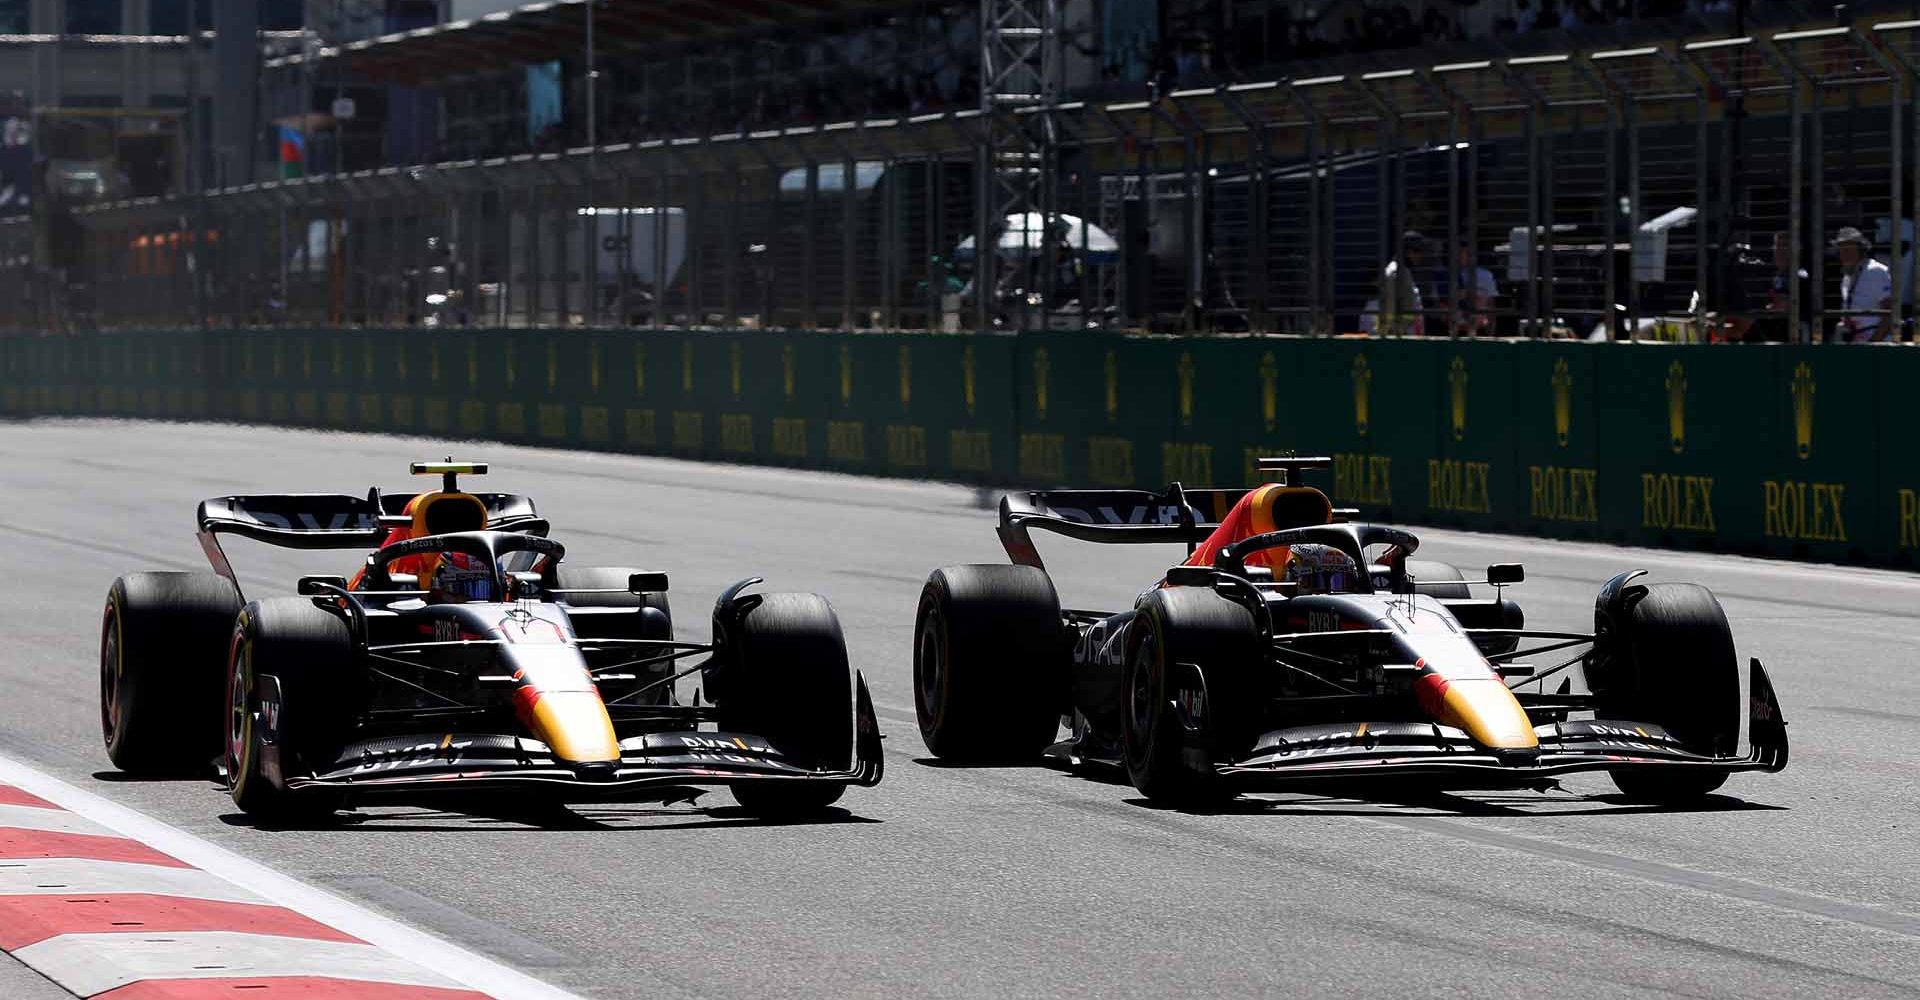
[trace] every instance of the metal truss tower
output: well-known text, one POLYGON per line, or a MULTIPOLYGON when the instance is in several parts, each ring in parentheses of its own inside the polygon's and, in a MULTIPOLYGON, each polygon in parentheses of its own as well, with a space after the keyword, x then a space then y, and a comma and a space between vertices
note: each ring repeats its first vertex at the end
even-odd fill
MULTIPOLYGON (((1062 75, 1061 0, 981 0, 981 140, 976 168, 975 273, 976 330, 990 330, 998 279, 998 245, 1011 240, 1019 275, 1032 275, 1037 256, 1053 257, 1058 248, 1040 232, 1005 233, 1010 220, 1052 219, 1054 213, 1058 144, 1051 108, 1057 103, 1062 75)), ((1056 261, 1047 259, 1042 270, 1044 288, 1026 288, 1033 283, 1023 278, 1013 284, 1028 291, 1050 293, 1056 261)), ((1009 315, 1021 318, 1032 311, 1016 307, 1009 315)))

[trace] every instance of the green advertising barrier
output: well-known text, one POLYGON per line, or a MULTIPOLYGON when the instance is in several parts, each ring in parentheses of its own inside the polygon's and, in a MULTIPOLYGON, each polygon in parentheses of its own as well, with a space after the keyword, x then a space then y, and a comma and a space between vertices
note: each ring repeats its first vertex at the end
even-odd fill
POLYGON ((1173 339, 1079 331, 1008 335, 782 331, 176 329, 0 337, 0 410, 13 415, 85 414, 166 419, 200 418, 469 438, 1025 486, 1242 485, 1257 481, 1256 457, 1287 452, 1330 454, 1335 467, 1306 477, 1367 518, 1656 546, 1746 552, 1793 558, 1914 565, 1920 553, 1920 440, 1902 431, 1904 393, 1920 371, 1920 352, 1903 347, 1694 345, 1230 337, 1173 339))

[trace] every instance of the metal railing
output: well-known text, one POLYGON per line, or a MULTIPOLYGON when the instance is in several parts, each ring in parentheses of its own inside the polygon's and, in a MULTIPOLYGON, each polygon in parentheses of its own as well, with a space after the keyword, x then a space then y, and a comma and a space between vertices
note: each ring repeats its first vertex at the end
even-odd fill
POLYGON ((1059 143, 1048 214, 1087 221, 1050 236, 1007 226, 974 238, 982 116, 972 111, 654 141, 245 185, 190 198, 138 200, 79 208, 65 227, 40 219, 0 221, 0 326, 34 329, 208 324, 936 328, 974 325, 976 294, 998 326, 1324 334, 1360 331, 1695 338, 1765 309, 1776 232, 1808 279, 1782 282, 1774 316, 1809 315, 1782 328, 1799 340, 1851 313, 1898 323, 1920 280, 1910 251, 1919 126, 1920 20, 1180 90, 1153 101, 1051 103, 1020 112, 1059 143), (1891 304, 1844 302, 1827 238, 1842 225, 1862 229, 1894 274, 1891 304), (1423 293, 1419 311, 1379 303, 1387 262, 1411 264, 1423 293), (80 267, 57 274, 36 265, 48 237, 84 240, 80 267), (1491 303, 1466 295, 1457 262, 1493 272, 1491 303), (1430 254, 1404 244, 1408 229, 1428 235, 1430 254))

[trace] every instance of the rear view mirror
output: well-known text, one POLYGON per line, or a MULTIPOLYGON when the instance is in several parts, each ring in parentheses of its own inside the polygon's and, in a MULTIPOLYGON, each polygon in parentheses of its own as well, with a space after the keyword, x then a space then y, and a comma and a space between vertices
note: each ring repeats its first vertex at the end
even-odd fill
POLYGON ((1489 565, 1487 569, 1487 582, 1494 586, 1502 586, 1516 584, 1523 582, 1525 575, 1523 564, 1515 563, 1489 565))
POLYGON ((342 576, 314 575, 300 577, 297 582, 296 593, 301 596, 317 596, 328 592, 325 588, 336 588, 344 591, 347 586, 347 579, 342 576))
POLYGON ((1173 586, 1212 586, 1218 575, 1211 566, 1180 565, 1169 568, 1165 575, 1166 582, 1173 586))
POLYGON ((665 572, 642 572, 631 574, 628 583, 628 591, 633 594, 662 593, 668 591, 668 577, 665 572))
POLYGON ((388 582, 392 589, 403 591, 419 590, 419 578, 416 574, 393 573, 388 575, 388 582))

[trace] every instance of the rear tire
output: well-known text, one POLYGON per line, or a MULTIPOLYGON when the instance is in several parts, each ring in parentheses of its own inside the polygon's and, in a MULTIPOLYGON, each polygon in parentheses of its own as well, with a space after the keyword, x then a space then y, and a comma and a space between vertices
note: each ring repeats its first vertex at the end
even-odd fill
POLYGON ((101 652, 101 724, 108 757, 118 769, 131 774, 155 776, 196 774, 206 770, 220 753, 220 695, 226 646, 241 604, 232 582, 211 573, 131 573, 113 581, 103 613, 101 652))
POLYGON ((1057 594, 1048 575, 1038 567, 986 564, 953 566, 934 571, 923 590, 916 619, 914 665, 916 713, 924 742, 936 758, 974 761, 1024 761, 1036 759, 1055 740, 1067 700, 1068 631, 1063 627, 1057 594))
MULTIPOLYGON (((561 599, 570 606, 584 608, 635 608, 635 615, 584 615, 572 620, 578 638, 673 640, 674 633, 668 596, 664 591, 636 595, 626 591, 631 576, 639 570, 616 567, 569 567, 564 564, 556 567, 556 586, 562 589, 615 590, 619 593, 562 595, 561 599)), ((609 681, 598 684, 604 701, 615 701, 641 686, 656 683, 674 672, 674 660, 656 666, 633 681, 609 681)), ((673 685, 662 684, 631 704, 671 704, 674 696, 673 685)), ((606 661, 610 663, 639 658, 624 653, 606 661)))
MULTIPOLYGON (((1658 724, 1693 752, 1719 757, 1731 756, 1737 748, 1739 729, 1739 676, 1734 644, 1724 611, 1709 589, 1695 584, 1653 584, 1636 600, 1630 597, 1618 621, 1598 623, 1599 635, 1586 668, 1587 683, 1594 694, 1596 718, 1658 724)), ((1671 803, 1697 799, 1722 786, 1727 772, 1674 768, 1611 772, 1611 777, 1622 794, 1633 801, 1671 803)))
POLYGON ((1409 559, 1406 563, 1406 570, 1410 579, 1425 584, 1437 581, 1443 581, 1440 586, 1419 586, 1416 593, 1444 600, 1471 599, 1471 588, 1464 582, 1460 582, 1456 585, 1450 585, 1444 581, 1464 581, 1467 577, 1456 567, 1445 562, 1409 559))
POLYGON ((258 694, 261 676, 272 676, 279 684, 278 749, 283 777, 310 772, 333 762, 350 729, 356 698, 362 687, 353 676, 353 647, 347 625, 339 616, 315 606, 311 598, 287 597, 251 602, 242 611, 233 632, 228 671, 226 767, 230 794, 240 810, 258 821, 280 823, 321 819, 339 807, 340 797, 330 791, 293 792, 273 782, 263 768, 265 739, 258 694))
POLYGON ((1125 762, 1130 780, 1149 800, 1181 806, 1202 806, 1233 798, 1236 794, 1211 767, 1237 754, 1258 734, 1251 731, 1256 720, 1245 712, 1253 693, 1243 679, 1260 664, 1260 635, 1247 609, 1207 588, 1172 587, 1154 591, 1141 601, 1130 628, 1125 684, 1126 700, 1122 731, 1125 762), (1205 685, 1203 698, 1182 694, 1182 685, 1191 682, 1174 674, 1178 664, 1198 665, 1205 685), (1198 707, 1196 733, 1187 733, 1176 699, 1198 707), (1205 762, 1189 763, 1186 748, 1195 743, 1206 748, 1205 762))
MULTIPOLYGON (((852 683, 844 637, 836 615, 826 600, 815 594, 779 593, 762 596, 725 638, 729 660, 716 702, 721 730, 763 736, 789 763, 816 770, 841 771, 851 769, 853 749, 852 683)), ((729 789, 742 809, 759 816, 784 816, 817 812, 841 798, 845 784, 801 781, 743 782, 729 789)))

